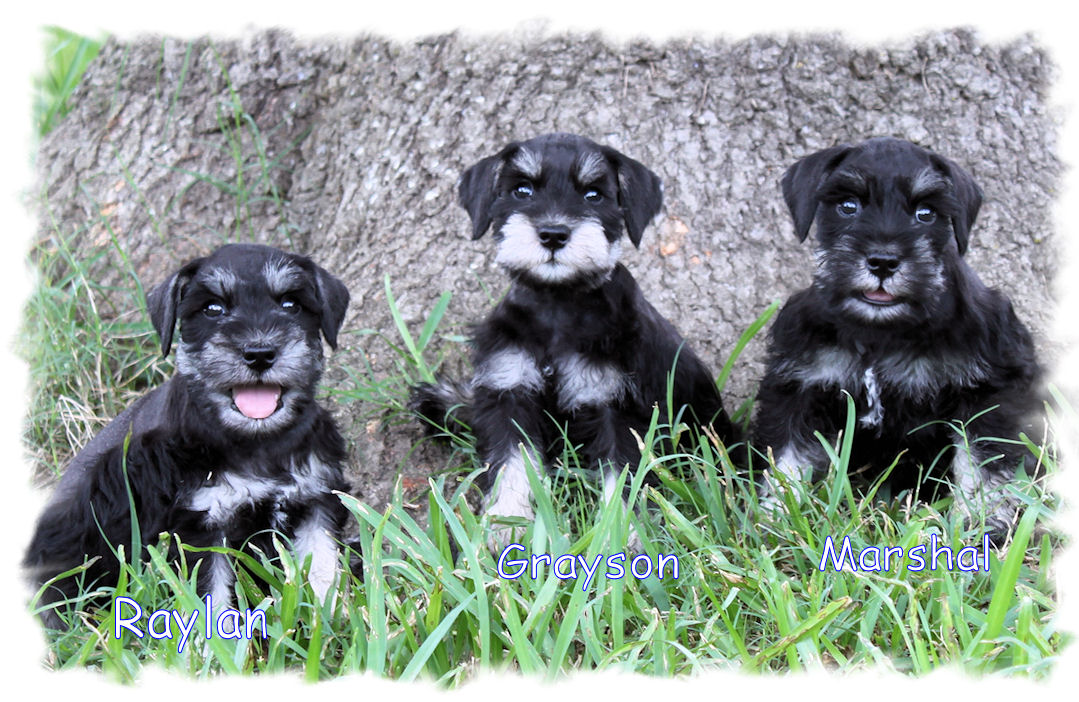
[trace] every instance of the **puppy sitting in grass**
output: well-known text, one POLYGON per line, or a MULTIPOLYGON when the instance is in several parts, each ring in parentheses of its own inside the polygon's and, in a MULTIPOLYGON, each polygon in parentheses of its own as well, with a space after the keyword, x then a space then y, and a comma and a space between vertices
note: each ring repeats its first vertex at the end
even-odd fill
MULTIPOLYGON (((560 453, 563 437, 602 473, 605 496, 612 497, 621 468, 640 462, 637 435, 645 435, 655 404, 666 405, 669 378, 673 388, 673 412, 686 409, 685 420, 712 427, 726 441, 734 436, 712 375, 669 322, 648 303, 630 273, 618 262, 624 234, 635 247, 662 204, 661 180, 645 166, 613 149, 572 134, 552 134, 510 144, 466 170, 459 184, 459 200, 471 216, 473 240, 492 229, 496 244, 496 259, 512 279, 511 289, 487 319, 473 329, 473 377, 463 384, 444 380, 435 385, 418 385, 411 406, 430 423, 441 427, 451 410, 475 432, 478 452, 485 464, 486 512, 493 517, 533 518, 532 493, 526 474, 526 462, 538 470, 560 453)), ((488 543, 496 551, 513 537, 510 527, 494 530, 488 543)))
MULTIPOLYGON (((758 450, 773 449, 776 469, 793 481, 820 479, 830 460, 814 432, 833 440, 846 423, 848 395, 857 409, 851 467, 868 466, 871 479, 899 460, 889 478, 896 490, 950 481, 957 490, 956 501, 965 512, 984 520, 989 534, 998 541, 1008 532, 1017 510, 1004 488, 1031 454, 1016 438, 1038 416, 1041 373, 1030 334, 1005 295, 984 285, 962 257, 982 201, 981 191, 969 174, 953 162, 909 142, 892 138, 877 138, 858 145, 840 145, 809 155, 792 166, 782 178, 782 190, 801 241, 816 224, 817 264, 812 286, 790 297, 771 329, 769 365, 759 391, 753 443, 758 450)), ((769 502, 775 503, 774 488, 766 487, 769 502)))
MULTIPOLYGON (((258 245, 227 245, 207 257, 191 261, 147 294, 148 310, 165 355, 170 351, 176 321, 181 322, 176 376, 130 405, 71 461, 37 525, 23 563, 38 586, 92 559, 81 578, 87 584, 112 585, 117 574, 116 550, 122 545, 129 559, 142 557, 143 547, 166 531, 192 547, 254 547, 273 554, 272 530, 287 536, 300 560, 310 556, 310 579, 315 592, 322 597, 334 581, 338 557, 336 540, 347 513, 334 491, 347 489, 342 470, 346 446, 329 413, 314 401, 323 366, 322 337, 334 348, 350 295, 342 283, 306 258, 258 245), (141 543, 131 544, 133 517, 141 533, 141 543)), ((214 552, 201 559, 199 575, 199 594, 211 594, 218 606, 232 602, 233 572, 225 556, 214 552)), ((42 598, 47 624, 60 623, 53 609, 78 594, 79 582, 72 576, 51 581, 42 598)))

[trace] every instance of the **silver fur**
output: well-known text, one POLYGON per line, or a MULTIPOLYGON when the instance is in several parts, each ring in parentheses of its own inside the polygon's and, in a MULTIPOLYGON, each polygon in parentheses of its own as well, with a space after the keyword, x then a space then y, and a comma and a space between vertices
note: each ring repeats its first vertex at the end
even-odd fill
POLYGON ((558 371, 557 394, 559 407, 567 412, 589 405, 604 405, 621 400, 626 390, 627 380, 622 372, 612 366, 593 363, 580 354, 572 354, 558 359, 556 363, 558 371))
POLYGON ((542 173, 542 160, 539 154, 525 147, 523 147, 516 153, 511 162, 513 166, 519 170, 524 175, 534 180, 538 180, 542 173))
POLYGON ((568 226, 571 230, 569 241, 564 247, 554 252, 543 246, 538 235, 536 222, 523 214, 512 214, 499 231, 500 237, 495 261, 509 271, 526 271, 533 277, 546 283, 556 283, 570 280, 583 274, 605 274, 610 272, 620 257, 621 246, 619 241, 609 242, 599 221, 590 219, 577 220, 555 217, 547 218, 546 223, 568 226))
POLYGON ((507 390, 517 388, 534 391, 541 390, 544 382, 542 374, 533 357, 527 352, 521 349, 509 348, 494 353, 477 367, 473 381, 476 386, 497 390, 507 390))

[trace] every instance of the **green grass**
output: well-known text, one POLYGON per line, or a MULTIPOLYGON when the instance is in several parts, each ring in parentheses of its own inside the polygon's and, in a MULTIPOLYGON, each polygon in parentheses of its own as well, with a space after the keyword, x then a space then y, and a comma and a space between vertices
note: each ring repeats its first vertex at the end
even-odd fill
POLYGON ((15 346, 18 353, 28 360, 32 394, 25 431, 26 443, 39 464, 57 475, 70 454, 83 446, 106 422, 150 386, 161 382, 170 373, 171 365, 163 359, 145 310, 144 293, 128 263, 126 284, 114 287, 99 284, 90 272, 95 257, 106 256, 120 249, 115 237, 88 259, 85 248, 74 250, 72 242, 76 235, 65 234, 57 223, 49 234, 38 240, 29 253, 37 268, 37 283, 26 303, 24 327, 15 346))
POLYGON ((38 136, 45 136, 70 109, 68 101, 90 62, 96 57, 102 45, 101 41, 78 35, 58 27, 45 27, 45 69, 42 75, 34 81, 34 122, 38 136))
MULTIPOLYGON (((1033 526, 1051 522, 1056 502, 1036 483, 1022 480, 1017 489, 1029 507, 1008 550, 991 553, 991 573, 913 569, 907 560, 882 573, 820 571, 824 536, 849 537, 855 552, 867 546, 916 546, 933 534, 955 550, 982 542, 979 528, 966 528, 947 498, 931 504, 898 498, 885 503, 861 495, 846 479, 849 442, 832 447, 836 463, 825 481, 784 491, 787 511, 776 515, 759 509, 755 489, 733 469, 722 444, 685 428, 665 426, 657 409, 640 465, 624 474, 634 511, 604 502, 569 450, 552 475, 530 475, 536 487, 536 521, 526 526, 520 541, 529 553, 580 554, 591 564, 597 555, 622 551, 629 528, 636 529, 647 555, 675 554, 679 561, 679 578, 612 579, 602 565, 586 590, 578 580, 557 578, 545 565, 537 577, 501 578, 486 544, 487 517, 477 517, 466 499, 480 470, 467 435, 455 437, 454 457, 461 470, 432 478, 423 526, 408 514, 400 482, 383 511, 342 495, 358 526, 364 563, 360 577, 345 576, 324 603, 317 601, 283 542, 275 554, 233 554, 239 562, 238 609, 265 608, 268 639, 231 640, 194 634, 184 652, 177 652, 177 640, 113 636, 113 607, 65 614, 70 630, 50 633, 48 664, 56 670, 91 666, 123 681, 135 681, 146 664, 199 676, 289 671, 315 681, 361 670, 400 680, 425 679, 453 688, 472 678, 478 669, 512 670, 549 678, 579 670, 626 669, 666 677, 722 668, 760 673, 819 669, 849 671, 880 667, 918 676, 948 664, 978 673, 1046 677, 1069 636, 1056 625, 1056 585, 1050 577, 1060 545, 1058 535, 1033 526), (658 455, 664 436, 676 435, 676 451, 658 455), (644 485, 646 472, 660 480, 656 488, 644 485), (461 546, 455 561, 450 543, 461 546)), ((126 566, 117 586, 85 587, 85 596, 131 597, 148 612, 173 608, 187 615, 199 608, 189 565, 169 565, 154 548, 150 562, 126 566)), ((416 338, 399 325, 399 378, 341 392, 338 402, 361 396, 397 416, 409 381, 430 376, 434 369, 425 363, 447 300, 443 297, 416 338)), ((1032 446, 1052 474, 1057 462, 1052 443, 1032 446)), ((388 280, 386 301, 395 309, 388 280)), ((1053 414, 1071 413, 1062 403, 1053 414)))
MULTIPOLYGON (((113 637, 110 607, 79 616, 70 631, 52 636, 50 663, 57 669, 91 666, 130 682, 148 662, 193 675, 291 671, 313 680, 364 670, 402 680, 424 678, 452 687, 467 681, 479 666, 551 677, 577 670, 620 669, 669 676, 727 667, 753 672, 824 669, 848 671, 877 666, 919 675, 951 663, 977 673, 1004 672, 1040 678, 1048 673, 1066 636, 1055 625, 1055 589, 1045 576, 1055 556, 1050 535, 1028 541, 1034 516, 1050 516, 1046 510, 1030 509, 1007 555, 992 554, 991 573, 913 572, 902 566, 881 574, 819 572, 822 534, 849 535, 855 546, 920 544, 933 532, 955 549, 976 542, 978 536, 947 516, 946 505, 882 506, 845 498, 833 507, 830 492, 849 493, 841 473, 797 497, 798 515, 763 521, 753 510, 754 493, 702 444, 700 454, 645 459, 664 481, 659 491, 641 489, 637 473, 633 493, 649 496, 662 519, 637 520, 603 501, 579 481, 537 478, 550 491, 538 493, 536 521, 521 538, 531 553, 583 553, 587 560, 621 550, 628 518, 635 521, 647 553, 678 554, 680 578, 611 580, 601 572, 586 591, 577 580, 560 580, 545 567, 538 578, 501 579, 484 544, 484 519, 474 517, 463 498, 470 479, 447 490, 446 477, 434 480, 428 498, 429 524, 421 528, 403 507, 400 488, 383 512, 346 497, 358 522, 365 559, 362 580, 347 577, 325 603, 318 603, 282 546, 282 563, 248 558, 237 589, 241 609, 257 605, 266 608, 269 639, 245 641, 206 640, 197 633, 183 655, 174 641, 113 637), (678 464, 692 472, 685 481, 667 475, 678 464), (450 558, 451 538, 463 546, 456 562, 450 558)), ((109 599, 122 595, 136 599, 146 611, 172 608, 188 614, 198 608, 189 573, 155 557, 149 564, 131 567, 116 589, 100 588, 109 599)))

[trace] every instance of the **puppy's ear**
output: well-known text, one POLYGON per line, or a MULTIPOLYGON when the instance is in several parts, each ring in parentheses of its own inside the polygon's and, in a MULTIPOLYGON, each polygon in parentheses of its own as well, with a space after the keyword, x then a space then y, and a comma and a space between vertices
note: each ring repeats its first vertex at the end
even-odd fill
POLYGON ((152 288, 147 294, 146 300, 148 312, 153 326, 159 337, 163 357, 168 356, 176 323, 177 308, 185 286, 195 274, 206 258, 198 258, 186 264, 162 283, 152 288))
POLYGON ((470 167, 462 174, 458 187, 459 202, 468 212, 473 225, 473 240, 480 238, 487 230, 491 223, 490 210, 497 196, 496 185, 499 174, 505 162, 506 156, 515 145, 511 145, 495 156, 487 157, 470 167))
POLYGON ((814 221, 818 205, 817 191, 825 178, 852 149, 849 145, 843 144, 817 152, 798 161, 786 171, 781 181, 782 192, 794 222, 796 234, 801 242, 805 240, 814 221))
POLYGON ((960 256, 964 254, 968 248, 969 236, 983 200, 983 194, 981 189, 967 172, 955 163, 945 158, 932 154, 931 159, 936 167, 951 181, 958 208, 958 212, 952 218, 952 227, 960 256))
POLYGON ((635 247, 639 247, 644 230, 659 212, 663 203, 662 182, 656 174, 639 162, 608 147, 603 147, 604 154, 617 168, 619 192, 619 204, 622 210, 628 236, 635 247))
POLYGON ((343 282, 315 264, 311 263, 316 285, 316 291, 320 305, 320 327, 324 337, 332 349, 337 350, 337 336, 342 325, 350 298, 348 290, 343 282))

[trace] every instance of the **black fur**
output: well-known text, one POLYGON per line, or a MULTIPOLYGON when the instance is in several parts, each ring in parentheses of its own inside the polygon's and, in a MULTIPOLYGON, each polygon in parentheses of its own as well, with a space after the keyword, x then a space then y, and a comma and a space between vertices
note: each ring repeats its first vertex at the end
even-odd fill
MULTIPOLYGON (((332 491, 348 489, 341 470, 346 456, 345 443, 328 412, 313 398, 322 369, 322 333, 333 347, 350 297, 344 285, 306 258, 255 245, 231 245, 189 263, 148 294, 148 309, 166 355, 179 317, 181 340, 175 376, 128 407, 71 461, 38 524, 23 563, 37 586, 92 557, 98 557, 85 573, 86 581, 109 585, 116 576, 115 550, 122 545, 128 558, 143 556, 143 548, 167 531, 189 546, 256 547, 272 555, 271 529, 292 538, 301 556, 312 552, 325 579, 332 539, 339 534, 347 513, 332 491), (254 419, 241 414, 233 400, 233 386, 260 384, 282 387, 277 408, 269 417, 254 419), (141 543, 133 544, 129 489, 141 533, 141 543)), ((232 588, 230 578, 214 571, 209 558, 200 563, 200 591, 226 593, 232 588)), ((43 604, 58 604, 78 592, 76 579, 65 578, 50 585, 43 604)), ((60 620, 46 609, 46 622, 55 626, 60 620)))
MULTIPOLYGON (((465 171, 460 182, 459 198, 473 220, 473 239, 492 229, 498 245, 497 258, 515 283, 488 318, 473 329, 473 378, 467 383, 442 382, 415 388, 412 409, 439 426, 456 419, 472 426, 479 454, 490 467, 486 474, 487 510, 495 515, 531 517, 530 492, 524 478, 520 443, 539 451, 528 459, 548 462, 561 451, 562 427, 567 427, 569 440, 591 464, 603 468, 606 486, 620 467, 639 462, 639 448, 631 430, 645 434, 655 403, 666 404, 668 374, 674 369, 674 409, 688 408, 687 421, 712 425, 724 440, 734 435, 711 374, 673 327, 646 300, 630 273, 616 261, 624 232, 635 245, 663 204, 659 178, 639 163, 614 150, 577 136, 556 133, 512 144, 465 171)), ((495 535, 491 544, 497 548, 505 533, 495 535)))
POLYGON ((882 137, 854 146, 838 146, 808 156, 787 170, 781 185, 799 237, 804 240, 815 220, 817 227, 818 265, 812 286, 793 295, 780 312, 771 331, 768 369, 759 391, 753 443, 759 450, 771 446, 779 469, 791 477, 820 478, 828 463, 814 430, 833 440, 847 419, 845 391, 854 397, 858 415, 851 466, 869 466, 868 477, 878 475, 903 452, 890 480, 897 489, 913 488, 935 478, 947 479, 962 489, 963 508, 982 515, 997 540, 1006 532, 1015 515, 1014 505, 999 490, 1030 457, 1023 446, 988 439, 1015 439, 1038 415, 1040 371, 1030 334, 1004 295, 985 286, 962 258, 981 200, 981 191, 968 174, 953 163, 906 141, 882 137), (966 441, 952 427, 965 422, 966 441))

